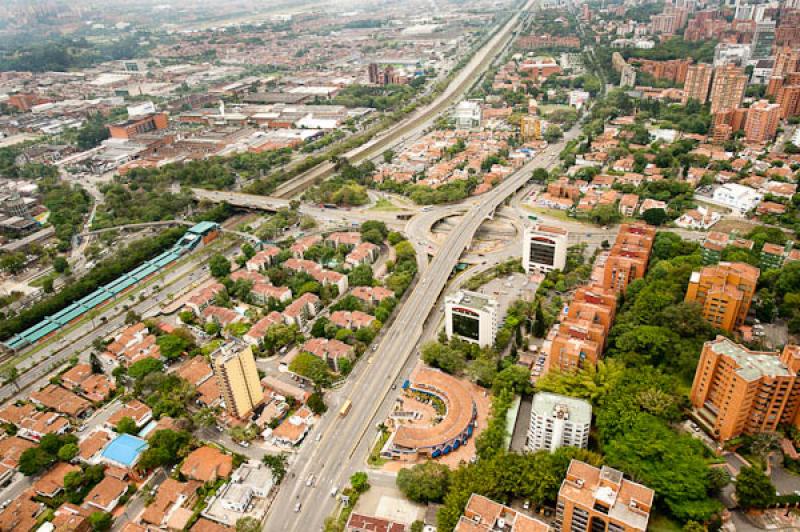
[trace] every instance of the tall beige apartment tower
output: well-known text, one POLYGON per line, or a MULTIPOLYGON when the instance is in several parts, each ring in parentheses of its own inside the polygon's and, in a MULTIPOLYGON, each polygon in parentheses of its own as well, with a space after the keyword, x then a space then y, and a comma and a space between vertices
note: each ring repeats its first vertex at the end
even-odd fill
POLYGON ((213 368, 228 411, 233 416, 240 419, 246 418, 263 399, 263 391, 251 346, 239 351, 234 351, 223 348, 213 357, 213 368))
POLYGON ((684 85, 684 93, 682 99, 682 104, 686 104, 690 100, 695 100, 704 105, 708 100, 708 96, 711 83, 713 70, 712 65, 702 63, 688 66, 686 79, 684 85))
POLYGON ((727 64, 715 68, 713 82, 711 90, 711 114, 721 111, 726 111, 738 108, 742 101, 744 96, 748 78, 743 69, 731 64, 727 64))

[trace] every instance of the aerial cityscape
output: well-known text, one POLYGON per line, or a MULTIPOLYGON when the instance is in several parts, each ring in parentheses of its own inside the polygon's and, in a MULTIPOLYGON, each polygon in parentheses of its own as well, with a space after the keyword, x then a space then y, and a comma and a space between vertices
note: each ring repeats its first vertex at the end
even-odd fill
POLYGON ((800 531, 800 0, 172 0, 3 0, 0 4, 0 532, 643 532, 800 531))

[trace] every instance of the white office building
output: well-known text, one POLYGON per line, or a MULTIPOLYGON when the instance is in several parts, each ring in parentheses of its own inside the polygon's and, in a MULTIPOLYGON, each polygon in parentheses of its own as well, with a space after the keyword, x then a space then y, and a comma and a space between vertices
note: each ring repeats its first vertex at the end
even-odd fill
POLYGON ((565 269, 568 244, 568 232, 562 228, 537 224, 538 225, 525 227, 523 242, 523 267, 527 273, 538 272, 546 273, 555 270, 561 270, 565 269))
POLYGON ((530 423, 527 439, 526 448, 531 451, 546 450, 552 452, 562 447, 570 447, 587 448, 591 425, 592 411, 591 404, 583 400, 546 392, 541 392, 534 395, 530 423))
POLYGON ((482 115, 479 101, 469 100, 458 102, 453 112, 453 117, 456 129, 468 130, 480 128, 482 115))
POLYGON ((498 305, 497 301, 479 293, 467 291, 460 291, 445 298, 445 328, 448 339, 456 336, 464 340, 476 343, 482 347, 491 346, 494 342, 497 330, 498 310, 498 305))
POLYGON ((746 212, 756 208, 763 198, 761 193, 749 187, 735 183, 727 183, 714 190, 713 196, 713 200, 726 206, 738 210, 742 212, 746 212))

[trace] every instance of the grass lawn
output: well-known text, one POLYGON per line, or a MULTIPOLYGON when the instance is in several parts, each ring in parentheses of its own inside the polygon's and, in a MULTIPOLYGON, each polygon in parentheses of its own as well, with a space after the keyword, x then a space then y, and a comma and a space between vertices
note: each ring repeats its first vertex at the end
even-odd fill
POLYGON ((380 198, 369 210, 391 212, 403 210, 388 199, 384 198, 380 198))
POLYGON ((655 532, 680 532, 682 528, 679 523, 664 515, 654 513, 651 517, 648 526, 648 531, 655 532))
POLYGON ((53 281, 61 275, 56 272, 52 272, 42 276, 28 283, 30 286, 37 287, 43 287, 47 279, 52 279, 53 281))
POLYGON ((391 433, 387 430, 384 430, 376 442, 367 460, 368 465, 375 468, 381 468, 388 460, 380 456, 380 451, 389 439, 391 433))

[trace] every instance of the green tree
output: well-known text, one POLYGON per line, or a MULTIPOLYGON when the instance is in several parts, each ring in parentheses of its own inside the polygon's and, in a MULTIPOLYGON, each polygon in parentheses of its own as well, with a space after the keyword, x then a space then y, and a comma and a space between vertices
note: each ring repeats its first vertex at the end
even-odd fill
POLYGON ((532 333, 535 337, 539 338, 543 338, 546 334, 546 324, 544 315, 541 304, 541 301, 537 301, 535 310, 534 315, 534 320, 532 333))
POLYGON ((544 140, 545 140, 549 143, 554 143, 561 139, 563 135, 563 133, 560 127, 556 125, 550 124, 546 129, 543 135, 544 140))
POLYGON ((72 460, 79 452, 79 448, 77 444, 73 443, 69 443, 62 446, 58 451, 57 456, 60 461, 68 462, 72 460))
POLYGON ((18 468, 21 473, 27 476, 32 476, 37 474, 44 469, 49 466, 55 461, 55 457, 41 449, 41 447, 33 447, 25 450, 20 456, 18 468))
POLYGON ((399 471, 396 480, 397 486, 404 495, 411 500, 420 503, 441 503, 447 491, 450 477, 450 469, 446 465, 431 461, 408 468, 404 468, 399 471))
POLYGON ((174 360, 181 357, 183 354, 191 349, 193 345, 187 338, 174 334, 165 334, 157 338, 157 343, 160 349, 160 353, 168 360, 174 360))
POLYGON ((164 367, 162 362, 160 360, 148 357, 140 360, 132 364, 128 369, 128 375, 132 378, 138 381, 150 374, 155 373, 162 372, 164 367))
POLYGON ((446 372, 452 374, 459 374, 466 366, 466 360, 465 356, 462 352, 447 345, 436 342, 431 342, 423 346, 422 351, 422 358, 425 363, 431 366, 441 369, 446 372))
POLYGON ((209 269, 211 273, 215 278, 220 279, 228 276, 231 271, 231 267, 230 263, 226 257, 220 254, 214 254, 209 261, 209 269))
POLYGON ((120 434, 135 434, 139 431, 136 423, 131 417, 125 416, 118 422, 115 428, 116 432, 120 434))
POLYGON ((621 219, 621 215, 615 205, 607 204, 605 205, 598 205, 589 212, 589 219, 594 223, 598 225, 608 225, 617 222, 621 219))
POLYGON ((235 524, 235 528, 236 532, 261 532, 261 522, 257 519, 253 517, 247 516, 238 519, 235 524))
POLYGON ((54 270, 58 273, 65 273, 69 269, 69 265, 66 259, 62 256, 58 256, 53 259, 52 265, 54 270))
POLYGON ((327 406, 325 403, 322 393, 317 392, 312 393, 307 402, 307 405, 315 415, 320 415, 327 411, 327 406))
POLYGON ((765 508, 772 504, 775 498, 776 491, 774 486, 767 475, 758 467, 751 466, 742 468, 736 478, 736 498, 740 506, 747 509, 754 508, 765 508))
POLYGON ((660 226, 668 220, 668 217, 664 209, 658 208, 653 208, 645 211, 642 215, 643 220, 651 225, 660 226))
POLYGON ((289 366, 289 370, 299 375, 306 377, 319 386, 326 387, 330 384, 332 375, 329 368, 323 360, 310 353, 305 352, 301 352, 293 359, 289 366))
POLYGON ((113 518, 111 514, 104 512, 97 511, 89 514, 89 522, 92 528, 93 532, 105 532, 110 530, 113 523, 113 518))
POLYGON ((363 493, 367 491, 370 487, 367 474, 363 472, 355 472, 350 478, 350 483, 353 490, 358 493, 363 493))
POLYGON ((264 455, 262 462, 271 469, 276 484, 280 484, 284 477, 287 471, 288 457, 286 453, 282 453, 277 455, 264 455))
POLYGON ((372 267, 368 264, 360 264, 351 270, 348 276, 348 284, 353 287, 358 286, 373 286, 374 280, 372 267))

